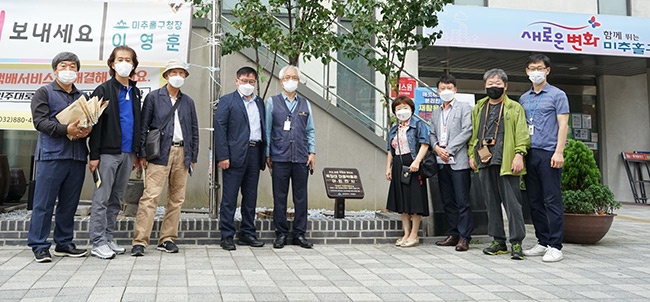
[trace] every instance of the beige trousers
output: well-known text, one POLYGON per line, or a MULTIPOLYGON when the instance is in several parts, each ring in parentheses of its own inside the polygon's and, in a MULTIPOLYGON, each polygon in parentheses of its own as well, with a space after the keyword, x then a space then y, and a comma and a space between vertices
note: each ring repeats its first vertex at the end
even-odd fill
POLYGON ((184 164, 184 148, 172 146, 170 152, 168 163, 166 166, 148 163, 146 170, 145 185, 143 195, 139 201, 139 205, 136 218, 133 245, 142 245, 146 247, 149 244, 157 206, 166 181, 168 181, 168 200, 158 242, 160 244, 166 241, 174 241, 178 236, 178 227, 182 204, 184 203, 188 171, 184 164))

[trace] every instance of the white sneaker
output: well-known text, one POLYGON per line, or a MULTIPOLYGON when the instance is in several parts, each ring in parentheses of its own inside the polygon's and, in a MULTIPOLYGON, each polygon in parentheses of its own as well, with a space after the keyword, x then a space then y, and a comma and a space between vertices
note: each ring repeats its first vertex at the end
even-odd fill
POLYGON ((523 251, 523 254, 526 256, 544 256, 547 251, 547 247, 539 244, 536 244, 535 246, 529 249, 523 251))
POLYGON ((117 254, 118 255, 124 254, 126 251, 126 249, 125 248, 120 246, 114 242, 112 241, 108 241, 107 244, 111 250, 117 254))
POLYGON ((102 259, 111 259, 115 257, 116 255, 114 251, 110 248, 108 244, 104 244, 104 245, 93 247, 91 254, 93 256, 102 259))
POLYGON ((557 262, 562 260, 563 259, 563 255, 562 251, 556 248, 550 247, 548 247, 547 250, 542 259, 542 261, 547 262, 557 262))

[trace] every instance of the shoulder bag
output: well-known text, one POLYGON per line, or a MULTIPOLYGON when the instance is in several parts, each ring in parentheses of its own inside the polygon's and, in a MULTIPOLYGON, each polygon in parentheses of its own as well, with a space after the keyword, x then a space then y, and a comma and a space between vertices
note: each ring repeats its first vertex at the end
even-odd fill
POLYGON ((180 100, 177 100, 173 107, 171 111, 166 117, 163 123, 159 129, 150 129, 147 134, 145 144, 146 155, 147 161, 150 161, 156 159, 160 156, 160 144, 161 136, 160 129, 164 129, 171 119, 174 113, 180 104, 180 100))
MULTIPOLYGON (((434 176, 438 172, 439 168, 436 158, 432 150, 432 148, 429 144, 429 147, 426 152, 425 155, 420 164, 419 170, 421 175, 425 178, 430 178, 434 176)), ((420 122, 418 121, 416 124, 416 137, 419 132, 419 126, 420 122)), ((419 150, 421 144, 419 142, 417 145, 419 150)))

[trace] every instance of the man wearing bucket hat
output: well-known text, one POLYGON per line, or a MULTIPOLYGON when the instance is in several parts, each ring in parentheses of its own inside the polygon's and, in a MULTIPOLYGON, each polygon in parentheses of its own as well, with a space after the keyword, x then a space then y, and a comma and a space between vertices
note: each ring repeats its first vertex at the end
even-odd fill
POLYGON ((192 174, 194 166, 197 161, 199 138, 197 116, 194 102, 191 97, 181 92, 180 88, 189 74, 187 65, 180 60, 172 59, 167 64, 162 76, 169 82, 162 87, 149 93, 144 100, 142 112, 140 163, 145 169, 145 186, 143 195, 139 202, 131 253, 132 256, 143 256, 146 247, 149 243, 157 205, 166 181, 168 181, 168 199, 157 246, 158 250, 169 253, 177 253, 179 249, 174 242, 178 235, 178 227, 181 209, 185 196, 187 176, 192 174), (145 147, 147 134, 152 129, 160 129, 160 147, 159 156, 155 159, 150 156, 147 163, 147 151, 145 147), (169 115, 173 112, 173 117, 169 115))

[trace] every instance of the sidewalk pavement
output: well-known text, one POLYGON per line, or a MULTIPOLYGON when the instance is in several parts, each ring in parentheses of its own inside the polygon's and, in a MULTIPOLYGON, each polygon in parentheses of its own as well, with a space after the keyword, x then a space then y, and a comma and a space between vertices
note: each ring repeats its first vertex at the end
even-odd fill
MULTIPOLYGON (((92 257, 78 259, 53 257, 53 263, 35 263, 30 249, 26 247, 0 247, 0 301, 295 301, 592 301, 596 300, 625 301, 650 301, 650 205, 624 204, 607 236, 596 245, 566 244, 564 248, 565 259, 557 263, 543 263, 540 257, 529 257, 522 261, 511 260, 509 255, 488 256, 480 252, 489 242, 473 244, 468 252, 455 252, 453 248, 425 244, 412 248, 401 248, 390 245, 317 245, 311 250, 289 245, 277 251, 268 243, 262 248, 239 247, 235 252, 227 252, 216 246, 182 246, 179 254, 162 253, 149 246, 144 257, 136 258, 126 254, 111 260, 102 260, 92 257)), ((535 245, 533 226, 527 225, 528 236, 524 242, 524 248, 535 245)))

